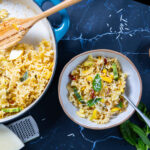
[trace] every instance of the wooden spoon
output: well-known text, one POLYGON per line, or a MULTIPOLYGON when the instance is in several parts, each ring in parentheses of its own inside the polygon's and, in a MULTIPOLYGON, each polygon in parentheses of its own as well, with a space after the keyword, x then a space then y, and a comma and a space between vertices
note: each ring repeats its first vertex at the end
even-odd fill
POLYGON ((9 48, 16 45, 25 35, 32 26, 40 20, 53 14, 59 11, 72 5, 81 1, 83 0, 65 0, 59 4, 40 14, 36 16, 30 18, 22 19, 15 18, 9 19, 1 23, 0 24, 0 50, 8 49, 9 48))

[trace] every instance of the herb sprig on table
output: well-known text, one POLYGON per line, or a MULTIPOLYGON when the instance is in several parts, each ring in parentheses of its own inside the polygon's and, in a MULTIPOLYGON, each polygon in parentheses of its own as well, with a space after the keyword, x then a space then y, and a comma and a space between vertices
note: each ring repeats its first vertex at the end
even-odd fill
MULTIPOLYGON (((150 134, 150 128, 146 125, 143 127, 138 126, 137 124, 133 123, 129 120, 124 123, 120 125, 120 130, 124 139, 131 145, 136 147, 137 150, 148 150, 150 147, 150 141, 148 137, 150 134)), ((149 118, 150 118, 150 112, 148 112, 146 106, 142 103, 141 102, 138 108, 149 118)), ((142 118, 138 115, 138 117, 140 121, 144 122, 142 118)))

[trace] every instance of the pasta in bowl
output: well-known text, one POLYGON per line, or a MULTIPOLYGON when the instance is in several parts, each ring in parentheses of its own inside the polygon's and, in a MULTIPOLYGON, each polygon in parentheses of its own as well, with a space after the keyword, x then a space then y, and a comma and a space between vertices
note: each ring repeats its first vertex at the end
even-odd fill
POLYGON ((98 129, 98 130, 110 128, 119 125, 125 121, 130 118, 134 111, 134 110, 127 102, 123 97, 124 91, 137 107, 141 98, 142 92, 142 83, 141 78, 135 66, 127 57, 120 53, 116 52, 112 50, 102 49, 98 49, 85 52, 78 55, 73 58, 66 64, 61 73, 59 80, 58 91, 60 103, 64 111, 69 118, 76 123, 86 128, 94 129, 98 129))
POLYGON ((119 63, 117 59, 113 58, 107 58, 100 56, 94 58, 92 55, 89 55, 87 59, 81 64, 80 64, 71 72, 70 76, 71 82, 68 84, 69 100, 72 104, 78 108, 77 113, 78 116, 83 118, 87 118, 89 120, 99 124, 103 124, 109 122, 109 120, 126 109, 127 105, 127 101, 124 99, 122 95, 124 92, 126 84, 126 80, 127 74, 123 73, 119 63))

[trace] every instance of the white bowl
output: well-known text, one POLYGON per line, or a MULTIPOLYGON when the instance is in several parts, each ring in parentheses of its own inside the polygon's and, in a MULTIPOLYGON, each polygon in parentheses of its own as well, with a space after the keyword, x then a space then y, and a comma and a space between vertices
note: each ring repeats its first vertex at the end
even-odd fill
POLYGON ((88 51, 76 56, 69 61, 65 66, 62 71, 59 80, 58 91, 60 103, 64 111, 71 120, 80 125, 87 128, 94 129, 99 129, 97 130, 111 128, 115 126, 119 125, 131 117, 131 116, 134 112, 134 110, 129 104, 125 111, 121 113, 116 117, 109 122, 105 124, 97 124, 83 118, 81 118, 77 115, 76 114, 77 109, 73 104, 69 102, 68 97, 68 91, 66 87, 70 80, 69 77, 70 72, 76 68, 76 66, 83 62, 88 56, 90 54, 94 56, 114 57, 118 59, 121 65, 123 72, 127 73, 128 75, 126 87, 127 96, 130 98, 137 107, 139 103, 141 98, 142 92, 142 83, 140 75, 134 64, 127 57, 120 53, 110 50, 102 49, 98 49, 100 50, 96 50, 88 51))

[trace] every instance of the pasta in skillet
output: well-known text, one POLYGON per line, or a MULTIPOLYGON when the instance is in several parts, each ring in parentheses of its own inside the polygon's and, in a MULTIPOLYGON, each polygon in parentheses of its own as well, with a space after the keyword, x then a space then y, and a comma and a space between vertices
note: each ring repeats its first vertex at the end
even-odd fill
MULTIPOLYGON (((23 43, 16 45, 15 47, 8 50, 1 50, 0 53, 0 119, 4 118, 11 115, 15 114, 19 112, 28 106, 40 96, 48 83, 51 77, 53 70, 54 61, 55 53, 53 49, 53 47, 50 41, 49 41, 44 40, 39 43, 39 45, 37 49, 31 45, 23 43)), ((8 12, 5 10, 0 10, 0 19, 4 19, 8 16, 8 12)))
POLYGON ((117 59, 113 58, 105 58, 101 56, 94 58, 93 56, 89 55, 89 57, 83 63, 79 65, 71 72, 70 77, 71 80, 67 87, 69 92, 68 94, 69 100, 72 104, 78 108, 78 111, 76 112, 79 117, 86 118, 89 120, 98 124, 103 124, 109 122, 111 118, 120 113, 126 109, 128 105, 127 101, 123 98, 122 93, 123 95, 126 84, 126 79, 127 75, 126 74, 122 72, 120 65, 117 59))

